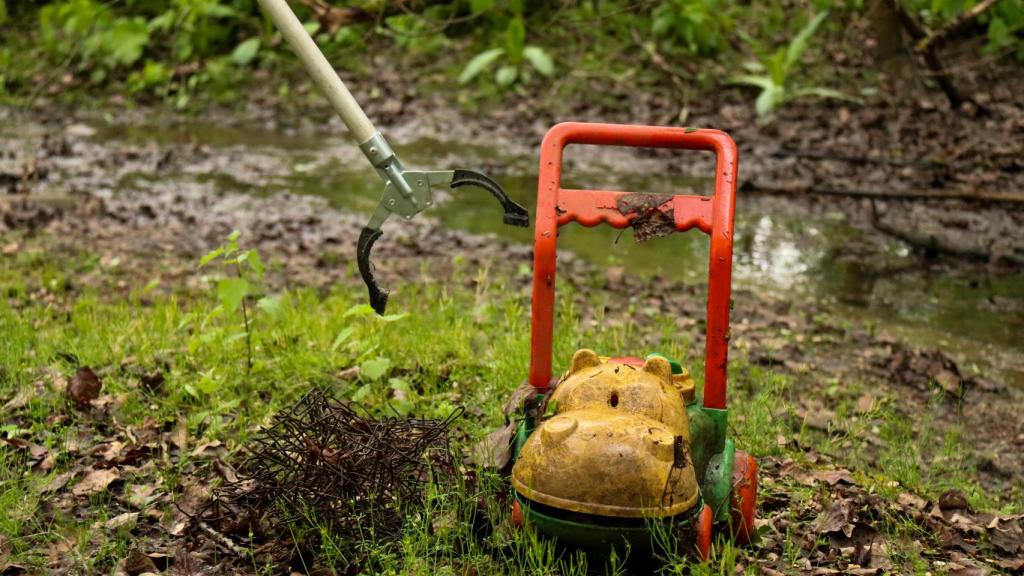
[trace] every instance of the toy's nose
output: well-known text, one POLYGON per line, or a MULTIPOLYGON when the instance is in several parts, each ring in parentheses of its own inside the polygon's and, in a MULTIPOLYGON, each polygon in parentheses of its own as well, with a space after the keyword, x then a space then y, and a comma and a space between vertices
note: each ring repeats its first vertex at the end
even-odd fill
POLYGON ((542 430, 542 439, 545 444, 552 445, 556 444, 564 440, 572 434, 577 429, 577 421, 571 416, 562 415, 553 417, 544 424, 542 430))
POLYGON ((674 462, 674 451, 675 437, 667 430, 663 428, 649 428, 647 432, 647 438, 646 438, 648 450, 659 460, 665 462, 674 462))

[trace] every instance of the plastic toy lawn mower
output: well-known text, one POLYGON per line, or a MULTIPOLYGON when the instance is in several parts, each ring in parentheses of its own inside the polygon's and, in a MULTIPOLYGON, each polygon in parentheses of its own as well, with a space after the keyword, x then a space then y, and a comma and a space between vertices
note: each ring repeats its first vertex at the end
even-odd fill
POLYGON ((703 560, 710 554, 713 525, 724 529, 739 542, 746 543, 753 534, 756 492, 756 461, 736 448, 727 435, 726 387, 734 206, 737 175, 737 149, 729 135, 715 130, 580 123, 563 123, 551 128, 543 141, 540 160, 534 255, 530 383, 537 391, 519 425, 513 447, 513 522, 529 524, 567 544, 585 547, 608 547, 627 540, 634 548, 650 549, 653 523, 661 523, 681 535, 703 560), (694 228, 710 235, 704 394, 698 398, 690 373, 675 362, 654 353, 645 357, 605 357, 585 348, 574 353, 570 368, 556 383, 551 379, 557 228, 574 221, 588 228, 603 222, 620 229, 656 217, 679 233, 694 228), (604 145, 706 150, 717 156, 714 196, 673 195, 657 196, 614 191, 565 189, 561 187, 562 152, 568 144, 604 145))

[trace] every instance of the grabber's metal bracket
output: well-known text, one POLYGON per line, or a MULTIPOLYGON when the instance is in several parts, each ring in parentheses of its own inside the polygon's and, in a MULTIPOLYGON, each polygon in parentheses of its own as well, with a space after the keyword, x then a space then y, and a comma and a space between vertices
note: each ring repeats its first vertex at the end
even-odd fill
POLYGON ((364 143, 361 147, 374 164, 386 184, 379 204, 370 220, 361 232, 357 247, 357 263, 362 278, 368 289, 371 307, 379 314, 384 314, 389 292, 379 286, 374 276, 370 256, 374 243, 382 235, 381 227, 393 212, 408 220, 428 207, 433 206, 432 190, 434 186, 446 186, 453 189, 465 186, 475 186, 487 190, 499 201, 503 210, 503 220, 506 224, 524 227, 529 226, 529 215, 525 208, 511 200, 497 183, 480 173, 466 170, 436 171, 404 171, 393 152, 378 132, 374 138, 364 143))

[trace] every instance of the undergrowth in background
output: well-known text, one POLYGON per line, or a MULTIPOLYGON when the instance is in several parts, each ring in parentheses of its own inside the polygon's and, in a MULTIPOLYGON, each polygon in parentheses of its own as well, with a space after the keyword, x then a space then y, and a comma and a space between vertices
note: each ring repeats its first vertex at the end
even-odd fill
MULTIPOLYGON (((841 34, 853 21, 874 18, 870 1, 815 0, 811 6, 770 3, 736 3, 719 0, 582 1, 562 2, 471 0, 413 3, 402 9, 387 0, 362 0, 346 3, 290 2, 336 67, 371 82, 375 73, 373 56, 383 50, 405 70, 416 70, 417 81, 445 91, 457 81, 473 89, 459 99, 500 101, 511 95, 571 92, 582 78, 602 78, 616 82, 633 75, 640 85, 666 81, 665 74, 684 78, 687 85, 707 89, 725 85, 734 71, 753 56, 768 70, 757 109, 766 114, 799 95, 835 96, 836 92, 792 85, 793 61, 783 67, 757 47, 817 43, 841 34), (816 37, 799 39, 815 13, 833 13, 816 37), (743 40, 757 38, 757 46, 743 40)), ((254 85, 273 86, 285 98, 302 72, 280 36, 251 0, 58 0, 51 2, 2 0, 0 12, 0 97, 16 104, 79 92, 114 91, 131 100, 165 101, 185 110, 209 101, 237 101, 254 85)), ((984 37, 978 58, 1023 57, 1024 0, 1004 0, 980 16, 975 27, 984 37)), ((939 30, 978 4, 977 0, 902 0, 907 9, 931 30, 939 30)), ((820 63, 821 51, 811 50, 800 64, 820 63)), ((843 86, 856 94, 865 86, 843 86)))
MULTIPOLYGON (((108 537, 97 519, 41 514, 45 505, 38 491, 69 465, 64 439, 97 426, 51 386, 55 379, 88 365, 101 375, 110 418, 122 426, 140 425, 149 418, 171 427, 183 415, 187 434, 197 442, 221 441, 235 454, 277 412, 314 388, 327 389, 338 398, 356 401, 374 414, 444 418, 461 405, 469 409, 456 425, 456 443, 464 449, 501 424, 504 399, 526 376, 529 359, 529 296, 486 270, 470 270, 456 260, 450 284, 404 285, 391 304, 395 314, 379 318, 364 302, 361 286, 340 286, 326 294, 299 285, 276 290, 230 288, 260 260, 233 236, 194 272, 199 287, 166 286, 87 253, 21 251, 0 270, 0 368, 0 398, 29 394, 19 425, 2 430, 7 439, 28 438, 59 455, 50 474, 22 473, 24 454, 11 445, 0 443, 0 531, 16 558, 29 565, 40 560, 38 551, 72 534, 81 547, 102 538, 100 549, 79 549, 86 571, 108 570, 132 544, 126 530, 108 537), (142 388, 124 366, 161 367, 165 381, 159 391, 142 388), (275 311, 248 323, 236 315, 243 307, 272 296, 275 311), (226 257, 224 267, 210 265, 226 257)), ((932 496, 959 487, 976 507, 1014 506, 976 485, 956 430, 939 434, 925 413, 919 426, 907 421, 882 404, 866 418, 840 407, 835 420, 842 428, 824 432, 792 426, 799 397, 790 379, 735 354, 730 368, 730 432, 739 446, 761 458, 773 456, 812 465, 808 454, 825 454, 856 471, 859 481, 892 498, 905 489, 932 496), (886 446, 879 451, 857 431, 877 425, 886 446)), ((616 574, 629 551, 599 558, 563 553, 531 532, 510 531, 503 485, 495 474, 478 470, 479 492, 469 493, 463 484, 434 489, 424 510, 411 512, 401 541, 338 542, 311 517, 306 530, 316 530, 320 563, 342 571, 355 553, 377 573, 415 573, 439 568, 489 572, 583 574, 596 568, 616 574), (480 497, 485 500, 490 534, 482 540, 470 521, 480 497)), ((701 382, 703 365, 690 353, 692 334, 679 332, 673 318, 610 327, 581 321, 588 307, 561 297, 556 319, 555 370, 564 370, 574 350, 586 346, 607 353, 643 354, 655 350, 683 361, 701 382)), ((711 564, 694 566, 688 558, 665 552, 663 573, 734 574, 738 552, 731 544, 718 540, 711 564)), ((173 492, 188 458, 161 472, 164 489, 173 492)), ((898 542, 912 542, 914 526, 893 523, 886 528, 898 542)), ((795 502, 810 498, 815 488, 792 486, 789 497, 795 502)), ((911 566, 919 554, 910 548, 891 551, 911 566)), ((790 553, 797 559, 799 545, 794 541, 790 553)), ((103 509, 102 494, 95 496, 97 509, 103 509)), ((830 394, 835 387, 823 386, 819 394, 830 394)))

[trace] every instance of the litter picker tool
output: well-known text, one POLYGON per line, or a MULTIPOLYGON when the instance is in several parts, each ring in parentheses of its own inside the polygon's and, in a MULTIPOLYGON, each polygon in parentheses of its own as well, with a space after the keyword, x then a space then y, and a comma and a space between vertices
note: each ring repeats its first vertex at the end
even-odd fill
POLYGON ((501 187, 487 176, 471 170, 416 171, 406 170, 383 135, 372 123, 285 0, 258 0, 259 5, 280 31, 306 69, 358 142, 360 148, 385 183, 380 201, 374 213, 362 230, 357 243, 357 263, 362 278, 367 287, 371 306, 379 315, 384 313, 388 298, 388 291, 380 287, 373 275, 374 267, 370 259, 372 248, 382 234, 382 225, 393 213, 407 220, 433 205, 432 188, 444 185, 453 189, 465 186, 474 186, 490 192, 502 206, 505 224, 524 227, 529 225, 529 214, 523 207, 511 200, 501 187))

